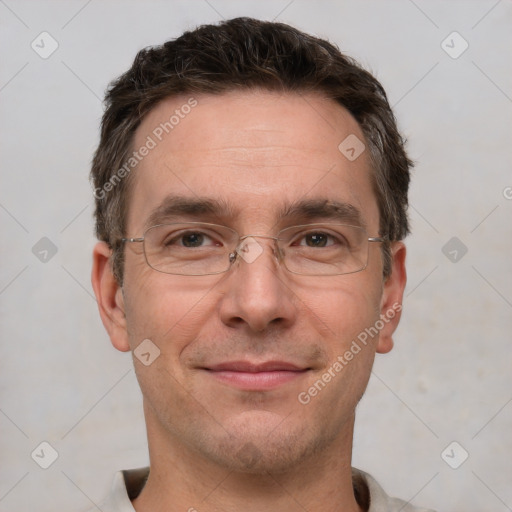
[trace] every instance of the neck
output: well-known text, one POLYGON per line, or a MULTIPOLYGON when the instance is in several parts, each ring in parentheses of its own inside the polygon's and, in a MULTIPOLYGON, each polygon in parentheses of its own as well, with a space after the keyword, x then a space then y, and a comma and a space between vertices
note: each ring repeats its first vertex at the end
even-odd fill
POLYGON ((342 512, 362 512, 355 499, 352 483, 351 462, 353 418, 331 445, 285 471, 237 472, 219 465, 178 440, 160 425, 156 419, 145 409, 148 434, 150 461, 150 475, 142 493, 132 502, 136 512, 221 512, 243 510, 247 512, 275 511, 342 512))

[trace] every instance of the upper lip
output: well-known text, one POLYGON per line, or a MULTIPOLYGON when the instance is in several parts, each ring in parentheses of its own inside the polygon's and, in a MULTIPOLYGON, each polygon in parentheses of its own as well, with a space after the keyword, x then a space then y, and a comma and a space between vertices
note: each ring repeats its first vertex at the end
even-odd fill
POLYGON ((254 363, 246 361, 232 361, 230 362, 225 362, 205 367, 205 369, 213 371, 224 371, 243 372, 252 373, 276 371, 303 371, 307 369, 288 362, 280 361, 268 361, 260 363, 254 363))

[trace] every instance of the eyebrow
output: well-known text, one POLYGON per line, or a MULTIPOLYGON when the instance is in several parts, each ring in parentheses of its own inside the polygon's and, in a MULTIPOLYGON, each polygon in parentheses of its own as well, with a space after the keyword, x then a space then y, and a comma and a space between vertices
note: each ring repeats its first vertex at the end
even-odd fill
POLYGON ((294 203, 283 208, 280 213, 280 218, 291 218, 309 221, 317 219, 321 219, 337 221, 343 223, 348 223, 355 226, 365 227, 365 223, 361 211, 352 204, 334 200, 322 199, 308 199, 294 203))
POLYGON ((150 214, 145 223, 145 228, 160 224, 173 218, 173 217, 184 216, 195 218, 203 218, 206 216, 218 218, 219 221, 224 217, 232 217, 236 213, 230 205, 224 201, 215 199, 198 197, 194 198, 190 197, 170 195, 165 198, 160 205, 155 208, 150 214))
MULTIPOLYGON (((145 223, 145 229, 152 226, 183 216, 200 220, 205 218, 214 219, 219 222, 224 222, 237 216, 239 210, 223 200, 200 197, 192 197, 169 195, 150 214, 145 223)), ((278 222, 285 220, 305 223, 317 220, 330 220, 343 223, 348 223, 352 225, 366 227, 361 212, 358 208, 351 204, 339 201, 321 198, 303 200, 282 206, 277 215, 278 222)))

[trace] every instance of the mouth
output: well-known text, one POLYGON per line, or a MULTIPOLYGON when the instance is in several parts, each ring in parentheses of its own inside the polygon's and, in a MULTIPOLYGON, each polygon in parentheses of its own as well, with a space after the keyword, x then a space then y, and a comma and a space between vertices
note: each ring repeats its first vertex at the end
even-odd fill
POLYGON ((254 391, 271 390, 302 377, 312 368, 302 368, 291 363, 280 361, 269 361, 257 364, 245 361, 232 361, 218 364, 203 368, 213 378, 225 384, 236 387, 243 390, 254 391))

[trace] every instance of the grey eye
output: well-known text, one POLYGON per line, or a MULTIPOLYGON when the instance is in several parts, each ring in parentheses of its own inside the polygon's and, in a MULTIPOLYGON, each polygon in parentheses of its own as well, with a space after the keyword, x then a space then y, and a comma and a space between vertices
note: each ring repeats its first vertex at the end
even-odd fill
POLYGON ((183 235, 181 238, 182 245, 186 247, 197 247, 201 246, 204 241, 205 237, 204 234, 200 233, 188 233, 190 234, 183 235))
POLYGON ((309 234, 305 236, 305 240, 306 244, 310 247, 324 247, 327 245, 328 241, 328 236, 324 234, 319 233, 315 233, 313 234, 309 234))

